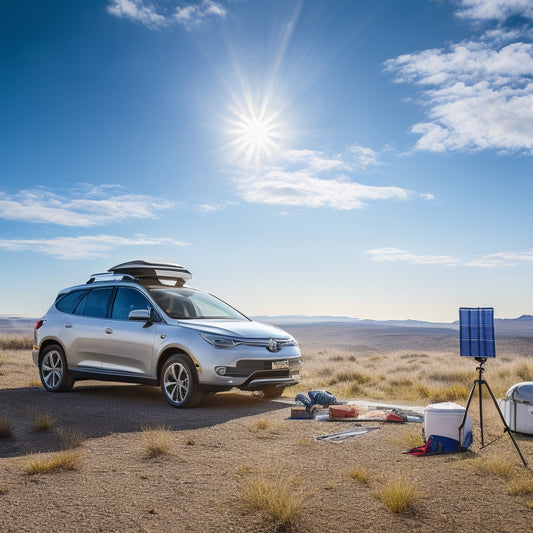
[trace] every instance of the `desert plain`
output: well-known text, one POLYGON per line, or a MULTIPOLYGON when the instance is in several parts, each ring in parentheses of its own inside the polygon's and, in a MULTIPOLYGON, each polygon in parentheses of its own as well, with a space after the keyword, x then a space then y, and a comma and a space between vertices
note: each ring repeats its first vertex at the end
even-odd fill
MULTIPOLYGON (((474 360, 458 357, 457 330, 445 327, 407 327, 318 322, 282 324, 300 343, 304 362, 301 383, 273 401, 256 394, 235 391, 206 396, 198 408, 179 410, 169 408, 157 387, 87 381, 77 382, 72 392, 52 394, 40 387, 38 372, 31 359, 31 331, 0 333, 0 532, 256 532, 279 531, 325 532, 481 532, 485 533, 530 532, 533 519, 533 474, 524 467, 489 398, 483 397, 485 447, 481 448, 477 395, 469 411, 473 418, 474 442, 467 452, 417 458, 402 452, 422 443, 422 424, 375 423, 380 429, 336 443, 316 440, 317 436, 348 429, 353 423, 289 419, 296 393, 316 389, 330 389, 339 399, 421 407, 446 400, 465 405, 476 373, 474 360)), ((527 327, 497 331, 497 357, 486 364, 485 377, 499 399, 513 383, 533 380, 533 336, 527 327)), ((533 436, 514 434, 525 460, 533 469, 533 436)))

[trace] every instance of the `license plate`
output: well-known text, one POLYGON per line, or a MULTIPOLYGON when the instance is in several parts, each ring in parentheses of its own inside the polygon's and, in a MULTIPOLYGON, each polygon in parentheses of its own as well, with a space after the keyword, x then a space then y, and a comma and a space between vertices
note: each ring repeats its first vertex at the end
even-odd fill
POLYGON ((272 369, 275 370, 284 369, 288 369, 289 367, 289 363, 288 359, 284 359, 284 360, 273 361, 272 364, 272 369))

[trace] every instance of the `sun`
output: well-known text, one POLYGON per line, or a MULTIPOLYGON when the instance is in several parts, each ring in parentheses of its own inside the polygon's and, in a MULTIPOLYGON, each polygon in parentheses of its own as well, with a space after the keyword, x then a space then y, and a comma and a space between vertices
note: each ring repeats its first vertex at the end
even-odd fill
POLYGON ((253 104, 250 97, 244 99, 245 104, 235 105, 231 111, 230 117, 227 122, 226 132, 230 138, 230 145, 236 156, 245 165, 253 164, 258 165, 265 159, 271 160, 277 152, 281 150, 280 144, 283 137, 283 127, 280 117, 281 109, 273 110, 266 100, 257 106, 253 104))

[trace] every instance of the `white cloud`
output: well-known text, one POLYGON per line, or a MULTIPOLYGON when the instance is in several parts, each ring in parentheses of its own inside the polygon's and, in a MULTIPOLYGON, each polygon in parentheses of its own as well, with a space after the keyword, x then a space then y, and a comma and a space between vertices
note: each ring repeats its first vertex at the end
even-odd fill
MULTIPOLYGON (((396 57, 385 62, 385 69, 393 73, 397 82, 413 84, 420 89, 427 120, 414 125, 411 131, 420 136, 415 149, 433 151, 494 149, 502 151, 533 153, 533 44, 527 41, 531 39, 531 30, 516 27, 511 30, 499 28, 485 32, 479 39, 473 39, 451 44, 445 48, 425 50, 396 57)), ((463 1, 463 9, 475 9, 478 15, 492 13, 516 14, 521 10, 520 2, 472 2, 463 1)))
POLYGON ((523 264, 529 265, 533 263, 533 249, 525 252, 515 252, 511 251, 494 253, 468 260, 452 256, 442 255, 438 255, 416 254, 409 251, 391 247, 383 247, 385 248, 374 249, 366 251, 365 254, 369 255, 373 261, 380 262, 403 262, 411 264, 426 265, 461 266, 485 268, 496 268, 512 266, 523 264))
POLYGON ((510 266, 515 266, 524 263, 529 264, 533 263, 533 248, 529 252, 499 252, 487 255, 477 259, 472 260, 466 264, 475 267, 492 268, 510 266))
POLYGON ((435 264, 447 266, 454 266, 461 263, 461 259, 452 256, 438 255, 429 255, 415 254, 405 250, 390 247, 386 248, 374 249, 366 251, 365 253, 371 256, 372 260, 378 262, 404 262, 412 264, 427 265, 433 265, 435 264))
POLYGON ((109 13, 120 18, 126 18, 144 25, 151 29, 156 29, 176 23, 181 25, 188 29, 200 26, 210 18, 217 17, 224 18, 226 14, 225 8, 220 4, 212 0, 204 0, 198 3, 192 3, 186 6, 176 5, 172 12, 167 10, 166 5, 161 5, 161 11, 159 12, 154 4, 143 0, 111 0, 106 9, 109 13))
POLYGON ((166 25, 167 21, 166 17, 156 12, 155 7, 151 4, 146 4, 141 0, 111 0, 107 7, 107 12, 120 18, 126 18, 144 25, 153 29, 166 25))
POLYGON ((353 181, 347 176, 346 172, 366 169, 369 165, 379 165, 378 154, 371 149, 355 145, 349 148, 345 154, 328 155, 321 151, 305 150, 288 150, 280 155, 281 165, 264 169, 260 172, 252 175, 243 175, 236 179, 239 194, 248 202, 267 204, 309 207, 327 207, 344 210, 363 208, 368 201, 383 200, 407 200, 421 195, 426 199, 431 199, 433 195, 423 195, 395 186, 384 186, 366 185, 353 181))
POLYGON ((116 221, 121 221, 129 219, 137 219, 154 218, 158 211, 168 209, 174 206, 172 202, 146 195, 113 193, 122 189, 114 187, 105 186, 101 187, 82 187, 82 192, 72 191, 70 197, 51 192, 45 189, 24 190, 12 195, 0 192, 0 218, 11 220, 26 221, 36 223, 49 223, 66 226, 89 227, 116 221))
POLYGON ((185 243, 168 238, 154 238, 139 234, 131 238, 102 234, 90 236, 62 237, 50 239, 0 239, 0 249, 8 251, 29 251, 43 253, 61 259, 86 259, 98 257, 105 257, 107 252, 121 246, 151 246, 170 245, 185 246, 185 243))
POLYGON ((533 19, 533 5, 531 0, 459 0, 460 7, 457 13, 459 17, 477 20, 494 20, 503 21, 512 16, 521 16, 526 18, 533 19))

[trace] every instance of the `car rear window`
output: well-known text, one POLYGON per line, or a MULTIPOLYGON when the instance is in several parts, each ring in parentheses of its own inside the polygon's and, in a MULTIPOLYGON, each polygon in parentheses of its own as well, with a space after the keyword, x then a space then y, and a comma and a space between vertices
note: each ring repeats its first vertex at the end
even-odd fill
POLYGON ((55 305, 58 310, 64 312, 69 313, 73 313, 76 306, 83 296, 87 293, 87 289, 82 289, 80 290, 75 290, 66 294, 58 295, 55 305))

